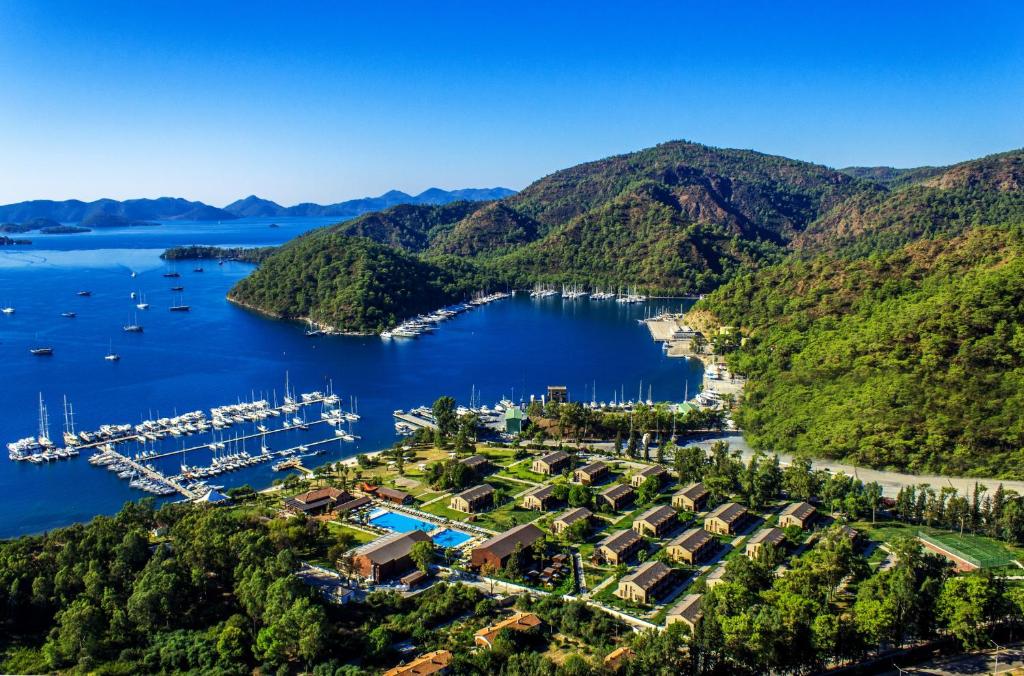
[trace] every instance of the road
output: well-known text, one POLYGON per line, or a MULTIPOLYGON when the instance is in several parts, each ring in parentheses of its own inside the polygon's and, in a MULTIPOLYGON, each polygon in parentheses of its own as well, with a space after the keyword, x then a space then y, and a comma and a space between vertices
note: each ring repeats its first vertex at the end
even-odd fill
MULTIPOLYGON (((816 469, 823 469, 836 473, 841 471, 858 478, 866 483, 875 482, 880 483, 885 497, 896 497, 900 489, 907 486, 917 486, 921 484, 928 484, 937 489, 951 485, 963 495, 973 491, 976 482, 987 487, 991 493, 1001 482, 1006 489, 1012 489, 1024 495, 1024 481, 992 479, 980 479, 931 475, 915 475, 896 472, 868 469, 828 460, 815 460, 812 465, 816 469)), ((742 436, 734 434, 695 441, 683 441, 679 442, 708 449, 715 441, 722 440, 728 442, 731 448, 739 450, 746 461, 753 454, 753 450, 742 436)), ((779 453, 781 464, 788 464, 793 460, 790 454, 779 453)))
POLYGON ((1020 643, 999 651, 997 669, 996 650, 992 650, 929 661, 910 667, 905 667, 900 671, 894 670, 886 674, 929 674, 939 676, 954 676, 988 674, 1024 674, 1024 648, 1020 643))

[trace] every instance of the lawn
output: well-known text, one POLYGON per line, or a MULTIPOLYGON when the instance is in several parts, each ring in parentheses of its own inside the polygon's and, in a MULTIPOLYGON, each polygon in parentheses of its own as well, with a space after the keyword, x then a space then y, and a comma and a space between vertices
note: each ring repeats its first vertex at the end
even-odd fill
POLYGON ((447 500, 441 500, 429 505, 420 505, 419 507, 422 511, 452 520, 461 521, 467 520, 470 515, 465 513, 450 509, 447 500))
POLYGON ((530 468, 530 459, 526 459, 509 466, 498 472, 498 476, 508 476, 517 478, 536 483, 542 483, 548 480, 550 477, 534 472, 530 468))
POLYGON ((373 541, 379 536, 335 522, 327 522, 327 527, 332 533, 337 534, 347 533, 352 535, 356 545, 364 544, 373 541))
POLYGON ((476 523, 486 528, 501 531, 532 521, 543 514, 533 510, 527 510, 517 506, 513 503, 508 503, 494 510, 478 515, 476 523))

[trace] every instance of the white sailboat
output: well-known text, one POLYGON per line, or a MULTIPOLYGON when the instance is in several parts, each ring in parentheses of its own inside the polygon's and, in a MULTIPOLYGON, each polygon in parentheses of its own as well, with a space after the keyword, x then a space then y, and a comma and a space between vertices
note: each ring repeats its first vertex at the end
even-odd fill
POLYGON ((112 347, 112 339, 109 344, 108 351, 104 358, 105 360, 113 362, 120 360, 120 355, 113 352, 112 347))

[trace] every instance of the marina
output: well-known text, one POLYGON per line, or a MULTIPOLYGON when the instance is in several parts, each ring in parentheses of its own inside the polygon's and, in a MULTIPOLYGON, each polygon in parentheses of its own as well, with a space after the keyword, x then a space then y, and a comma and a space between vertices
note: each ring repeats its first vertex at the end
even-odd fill
MULTIPOLYGON (((227 261, 194 274, 192 265, 177 264, 191 312, 168 312, 175 298, 162 274, 172 267, 158 257, 168 245, 187 243, 257 246, 277 244, 327 220, 274 219, 281 227, 268 229, 269 220, 241 219, 223 224, 168 222, 152 228, 112 228, 74 235, 38 236, 32 247, 0 252, 0 306, 16 307, 16 313, 0 316, 0 352, 5 356, 5 415, 0 418, 0 442, 37 435, 40 390, 49 409, 54 447, 64 448, 61 421, 63 396, 73 403, 75 431, 95 434, 103 425, 136 424, 203 411, 210 430, 115 443, 115 451, 170 478, 182 474, 182 463, 191 468, 227 467, 227 457, 241 451, 260 459, 263 440, 273 453, 288 449, 295 452, 197 479, 227 489, 245 484, 262 489, 296 468, 274 472, 273 465, 297 456, 305 469, 389 447, 401 436, 392 412, 426 406, 447 393, 461 402, 519 402, 527 392, 543 393, 549 384, 566 384, 573 401, 636 399, 640 380, 655 400, 678 400, 699 388, 702 365, 668 358, 637 321, 650 311, 650 304, 624 304, 552 297, 537 301, 524 292, 459 313, 422 340, 336 335, 307 338, 305 325, 270 320, 225 301, 228 290, 254 268, 251 264, 227 261), (338 426, 322 423, 320 405, 303 407, 307 414, 291 413, 214 428, 211 408, 263 400, 280 407, 284 372, 302 391, 345 392, 343 408, 362 417, 338 426), (145 333, 125 333, 121 327, 137 315, 145 333), (33 357, 31 347, 50 347, 52 355, 33 357), (76 298, 76 290, 90 288, 92 297, 76 298), (75 310, 75 320, 60 317, 61 310, 75 310), (350 404, 348 393, 359 393, 357 407, 350 404), (135 307, 141 301, 152 305, 147 312, 135 307)), ((43 531, 119 509, 124 502, 153 494, 84 461, 100 448, 38 462, 0 460, 0 536, 43 531)), ((184 498, 179 492, 159 500, 184 498)))

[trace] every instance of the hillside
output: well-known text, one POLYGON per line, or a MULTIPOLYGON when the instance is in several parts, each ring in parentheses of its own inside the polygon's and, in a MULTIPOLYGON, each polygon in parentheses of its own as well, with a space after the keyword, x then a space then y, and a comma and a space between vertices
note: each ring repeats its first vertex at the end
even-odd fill
MULTIPOLYGON (((290 264, 305 266, 306 294, 321 286, 323 250, 337 246, 336 235, 367 237, 375 242, 426 256, 448 255, 472 260, 472 274, 490 283, 523 287, 539 281, 609 287, 633 287, 655 293, 687 293, 708 291, 738 272, 778 261, 790 241, 821 215, 849 197, 862 193, 885 193, 885 188, 817 165, 744 150, 718 149, 682 141, 572 167, 538 180, 519 193, 494 202, 472 203, 458 202, 445 206, 407 205, 377 212, 304 236, 302 244, 309 260, 290 259, 290 264)), ((271 284, 270 277, 257 278, 253 285, 271 284)), ((253 286, 249 290, 254 297, 266 297, 253 286)))
POLYGON ((866 192, 836 206, 795 239, 794 248, 817 252, 841 249, 855 255, 869 254, 875 251, 890 251, 920 238, 958 234, 978 224, 994 224, 1020 220, 1024 215, 1024 151, 1013 151, 958 164, 918 183, 892 192, 866 192))
POLYGON ((279 248, 251 275, 237 284, 230 292, 229 300, 282 319, 307 319, 338 330, 350 332, 375 332, 393 325, 402 318, 436 308, 464 297, 481 283, 472 270, 459 266, 457 262, 443 259, 427 260, 367 238, 328 233, 297 239, 279 248))

